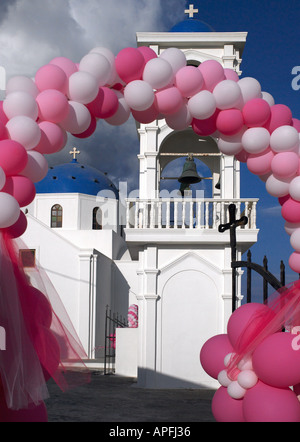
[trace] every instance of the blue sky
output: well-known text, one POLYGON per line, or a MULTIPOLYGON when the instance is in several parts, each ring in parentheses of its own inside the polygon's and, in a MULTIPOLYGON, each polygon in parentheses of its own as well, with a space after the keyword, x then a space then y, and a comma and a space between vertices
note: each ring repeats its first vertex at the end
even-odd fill
MULTIPOLYGON (((300 0, 200 0, 188 2, 180 0, 87 0, 1 0, 0 23, 0 64, 6 68, 9 77, 15 75, 34 75, 37 69, 56 56, 66 56, 77 62, 93 47, 102 46, 110 48, 115 54, 124 47, 136 45, 135 32, 140 31, 155 31, 166 32, 179 21, 185 18, 184 9, 192 2, 200 12, 194 17, 208 23, 216 32, 237 31, 249 32, 243 56, 242 70, 244 76, 252 76, 260 82, 263 90, 272 94, 276 103, 284 104, 290 107, 295 118, 300 118, 300 92, 292 89, 292 69, 300 64, 299 44, 300 40, 300 0)), ((138 163, 137 156, 139 149, 134 123, 131 119, 125 126, 116 128, 101 122, 93 136, 83 141, 70 137, 66 148, 62 153, 48 157, 49 165, 67 162, 71 159, 67 152, 75 145, 81 150, 80 161, 92 165, 109 174, 117 185, 119 180, 127 180, 131 189, 136 188, 138 177, 138 163)), ((288 268, 288 258, 292 252, 281 215, 277 200, 267 194, 264 183, 242 166, 242 197, 256 197, 260 199, 258 211, 259 242, 252 248, 254 261, 261 263, 264 255, 268 256, 270 270, 279 275, 280 260, 283 259, 287 267, 287 281, 292 281, 298 276, 288 268)))

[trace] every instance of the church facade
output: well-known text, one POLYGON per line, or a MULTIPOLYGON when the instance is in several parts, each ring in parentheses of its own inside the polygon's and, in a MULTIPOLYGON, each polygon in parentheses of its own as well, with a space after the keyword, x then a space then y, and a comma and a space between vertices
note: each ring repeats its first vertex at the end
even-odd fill
MULTIPOLYGON (((156 388, 191 388, 212 387, 216 384, 201 368, 199 357, 201 346, 212 336, 226 332, 226 325, 231 312, 232 299, 231 256, 229 233, 219 234, 218 227, 228 219, 228 206, 233 202, 237 208, 237 216, 246 215, 250 221, 245 227, 236 229, 238 258, 257 241, 256 210, 257 199, 243 199, 240 194, 240 168, 237 160, 219 153, 215 137, 199 137, 190 128, 180 131, 172 130, 164 120, 156 120, 148 124, 137 124, 137 134, 140 140, 139 165, 139 198, 126 198, 125 206, 120 200, 118 191, 107 176, 89 166, 82 165, 76 157, 75 149, 73 161, 50 169, 46 178, 38 185, 35 201, 27 209, 28 228, 22 238, 39 264, 43 267, 60 296, 88 355, 89 363, 96 366, 102 363, 105 332, 105 310, 107 305, 114 311, 126 316, 130 305, 138 306, 138 328, 121 328, 116 330, 116 374, 137 377, 139 387, 156 388), (198 169, 203 167, 208 175, 205 190, 200 186, 195 196, 192 191, 184 196, 162 192, 163 185, 168 179, 167 173, 173 162, 182 159, 191 158, 198 169)), ((193 8, 189 9, 190 18, 178 24, 168 33, 137 33, 137 46, 150 46, 159 56, 166 48, 177 47, 185 53, 188 64, 197 66, 205 60, 212 59, 240 74, 242 55, 247 37, 247 33, 219 33, 194 18, 193 8)), ((241 301, 241 281, 238 277, 238 297, 241 301)))

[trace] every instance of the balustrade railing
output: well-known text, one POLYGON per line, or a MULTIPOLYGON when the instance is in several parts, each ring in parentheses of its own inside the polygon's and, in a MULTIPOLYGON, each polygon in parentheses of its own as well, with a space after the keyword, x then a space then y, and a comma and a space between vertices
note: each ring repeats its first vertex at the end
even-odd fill
POLYGON ((231 203, 236 205, 237 217, 248 216, 248 224, 240 228, 245 229, 256 229, 256 208, 258 199, 215 199, 178 198, 168 198, 146 199, 130 198, 126 200, 126 229, 133 229, 218 229, 218 225, 228 223, 228 207, 231 203))

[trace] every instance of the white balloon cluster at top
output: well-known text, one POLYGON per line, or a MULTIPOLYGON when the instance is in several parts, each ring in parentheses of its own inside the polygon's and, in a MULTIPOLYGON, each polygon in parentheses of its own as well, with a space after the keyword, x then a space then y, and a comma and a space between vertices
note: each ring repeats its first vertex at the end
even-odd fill
POLYGON ((239 78, 233 70, 224 68, 215 60, 206 60, 197 67, 188 64, 184 52, 175 48, 166 49, 158 56, 152 49, 145 47, 123 49, 115 56, 109 49, 97 47, 84 56, 78 64, 64 57, 57 57, 38 70, 34 79, 23 76, 12 77, 7 84, 6 97, 0 110, 0 198, 0 206, 6 205, 6 210, 0 210, 0 228, 12 227, 18 220, 17 211, 35 197, 32 183, 42 180, 47 172, 47 163, 43 155, 57 152, 65 146, 68 133, 80 138, 86 138, 96 130, 97 120, 101 119, 114 126, 123 125, 131 115, 140 123, 147 124, 163 118, 173 130, 183 130, 190 127, 200 136, 214 136, 218 141, 218 147, 223 154, 235 156, 239 161, 246 162, 249 170, 265 181, 267 192, 281 200, 283 217, 286 221, 286 230, 291 236, 291 244, 296 249, 289 262, 293 270, 300 273, 300 190, 299 141, 300 121, 294 118, 290 109, 282 104, 275 104, 274 99, 269 93, 263 92, 260 83, 252 77, 239 78), (25 178, 32 181, 30 186, 27 182, 28 196, 24 195, 25 189, 25 178), (10 211, 7 198, 12 202, 10 211))

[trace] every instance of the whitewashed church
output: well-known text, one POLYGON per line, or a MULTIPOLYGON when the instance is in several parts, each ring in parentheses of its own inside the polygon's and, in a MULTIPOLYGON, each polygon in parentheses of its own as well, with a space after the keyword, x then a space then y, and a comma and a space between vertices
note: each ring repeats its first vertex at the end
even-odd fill
MULTIPOLYGON (((174 131, 162 119, 146 125, 138 125, 137 132, 140 141, 139 164, 139 197, 121 201, 118 190, 105 174, 80 162, 79 152, 73 148, 71 161, 51 168, 45 179, 36 185, 37 193, 35 200, 27 209, 28 228, 22 238, 32 253, 26 265, 29 272, 35 260, 44 268, 60 296, 87 353, 89 362, 95 366, 103 364, 103 350, 105 335, 105 310, 107 305, 114 311, 126 316, 130 305, 138 305, 138 328, 117 328, 116 339, 116 374, 137 377, 138 386, 150 388, 193 388, 212 387, 216 384, 203 370, 199 361, 200 349, 207 339, 217 334, 225 332, 232 305, 231 252, 228 233, 218 233, 219 224, 226 222, 228 204, 235 202, 239 217, 242 213, 249 217, 248 225, 237 229, 237 241, 238 257, 257 241, 256 212, 257 199, 242 199, 240 193, 240 168, 238 160, 219 153, 214 137, 199 137, 192 130, 174 131), (205 165, 211 185, 211 195, 162 198, 160 191, 168 165, 179 158, 186 158, 191 154, 198 169, 205 165)), ((183 50, 190 65, 197 65, 208 59, 213 59, 241 74, 240 68, 247 32, 214 32, 209 26, 193 17, 197 11, 191 6, 186 13, 190 16, 166 33, 137 33, 137 46, 150 46, 158 55, 171 46, 183 50)), ((241 299, 241 286, 239 277, 238 295, 241 299)))

